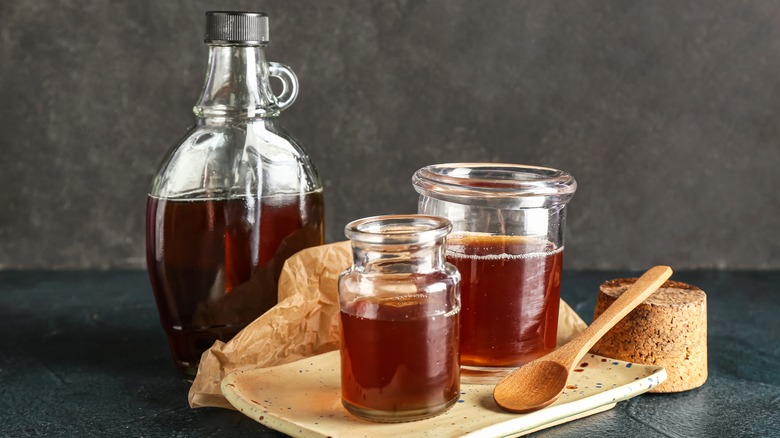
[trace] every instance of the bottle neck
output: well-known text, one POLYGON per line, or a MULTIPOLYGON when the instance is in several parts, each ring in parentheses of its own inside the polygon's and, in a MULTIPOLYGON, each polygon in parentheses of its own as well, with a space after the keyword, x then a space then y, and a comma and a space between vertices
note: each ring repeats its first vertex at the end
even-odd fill
POLYGON ((419 244, 407 245, 391 244, 393 245, 373 244, 352 240, 353 270, 364 272, 369 272, 386 274, 397 273, 428 273, 441 269, 445 262, 445 238, 419 244))
POLYGON ((272 117, 278 115, 279 109, 269 81, 269 66, 262 46, 216 45, 209 45, 208 70, 203 90, 198 102, 193 110, 197 117, 204 118, 243 119, 259 117, 272 117))

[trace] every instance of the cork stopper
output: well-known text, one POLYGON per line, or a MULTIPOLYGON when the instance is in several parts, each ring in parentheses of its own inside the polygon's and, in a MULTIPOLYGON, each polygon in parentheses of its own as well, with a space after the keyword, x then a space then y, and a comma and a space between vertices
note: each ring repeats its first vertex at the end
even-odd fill
MULTIPOLYGON (((650 365, 664 366, 668 375, 667 380, 649 392, 661 393, 685 391, 701 386, 707 380, 707 331, 706 294, 697 287, 677 281, 667 281, 658 290, 614 327, 590 350, 596 354, 621 360, 650 365)), ((632 277, 607 281, 600 286, 594 318, 598 316, 618 298, 636 279, 632 277)))

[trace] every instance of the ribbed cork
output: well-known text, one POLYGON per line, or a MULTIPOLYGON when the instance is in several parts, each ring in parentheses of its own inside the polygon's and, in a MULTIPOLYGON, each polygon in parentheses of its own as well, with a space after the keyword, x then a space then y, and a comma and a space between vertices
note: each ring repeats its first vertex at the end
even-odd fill
MULTIPOLYGON (((707 323, 706 294, 698 287, 675 281, 668 281, 652 295, 610 330, 590 351, 603 356, 636 363, 662 366, 667 370, 668 379, 650 391, 662 393, 686 391, 701 386, 707 380, 707 323)), ((601 285, 594 318, 598 316, 622 294, 637 279, 627 278, 608 281, 601 285)))
POLYGON ((267 14, 256 12, 234 11, 208 11, 206 14, 206 27, 205 42, 209 44, 231 44, 254 45, 263 45, 268 43, 269 39, 269 23, 267 14))

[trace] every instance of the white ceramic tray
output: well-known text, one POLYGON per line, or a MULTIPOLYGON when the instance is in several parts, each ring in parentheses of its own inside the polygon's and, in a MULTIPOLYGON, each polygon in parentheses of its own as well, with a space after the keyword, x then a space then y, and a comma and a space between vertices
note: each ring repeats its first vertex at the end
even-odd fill
POLYGON ((512 414, 501 410, 492 399, 493 385, 461 385, 461 398, 448 412, 432 418, 408 423, 373 423, 353 417, 342 407, 340 397, 340 361, 338 350, 281 366, 229 374, 222 380, 221 388, 228 401, 241 412, 266 426, 295 437, 396 437, 405 436, 460 437, 497 437, 522 435, 610 409, 618 402, 646 392, 666 379, 666 372, 662 367, 638 365, 588 354, 574 373, 561 397, 547 408, 529 414, 512 414))

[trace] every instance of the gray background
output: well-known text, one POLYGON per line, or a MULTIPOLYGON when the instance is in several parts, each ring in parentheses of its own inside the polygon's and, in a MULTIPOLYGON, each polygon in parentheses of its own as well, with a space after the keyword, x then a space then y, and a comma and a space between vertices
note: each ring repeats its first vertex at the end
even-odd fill
POLYGON ((301 82, 300 98, 282 119, 309 151, 326 185, 327 241, 341 240, 344 223, 366 215, 415 211, 417 198, 409 179, 418 167, 439 162, 462 161, 516 162, 562 168, 574 174, 580 187, 569 209, 566 264, 569 269, 640 269, 659 262, 683 268, 780 269, 780 198, 775 189, 780 186, 780 1, 608 1, 600 2, 435 0, 431 1, 135 1, 131 2, 2 0, 0 12, 0 269, 144 267, 144 211, 148 184, 165 151, 193 121, 191 110, 202 84, 207 52, 202 40, 205 10, 246 8, 267 11, 271 17, 270 59, 293 66, 301 82))

